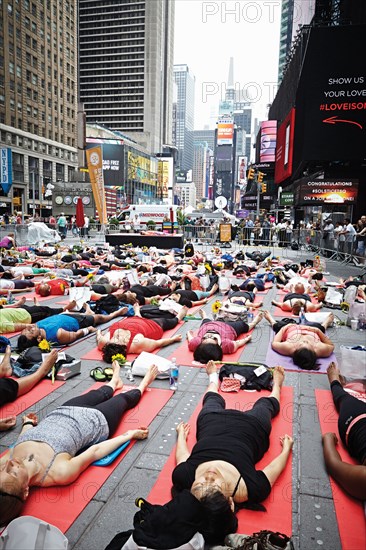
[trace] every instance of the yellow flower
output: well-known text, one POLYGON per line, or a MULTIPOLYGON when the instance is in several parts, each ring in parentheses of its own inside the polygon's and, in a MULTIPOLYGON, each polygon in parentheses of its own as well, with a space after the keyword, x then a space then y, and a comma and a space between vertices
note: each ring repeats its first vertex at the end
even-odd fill
POLYGON ((113 355, 111 359, 112 359, 112 362, 116 360, 119 364, 121 367, 126 361, 126 359, 124 355, 120 354, 115 354, 117 355, 113 355))
POLYGON ((212 305, 212 310, 213 314, 217 314, 222 305, 222 302, 218 300, 216 300, 212 305))
POLYGON ((94 275, 93 273, 89 273, 86 277, 89 281, 90 280, 94 279, 94 275))
POLYGON ((51 349, 51 344, 45 339, 43 339, 39 342, 38 347, 44 352, 49 352, 51 349))
POLYGON ((207 263, 204 264, 204 265, 206 273, 207 274, 211 273, 212 271, 212 270, 211 266, 207 263))

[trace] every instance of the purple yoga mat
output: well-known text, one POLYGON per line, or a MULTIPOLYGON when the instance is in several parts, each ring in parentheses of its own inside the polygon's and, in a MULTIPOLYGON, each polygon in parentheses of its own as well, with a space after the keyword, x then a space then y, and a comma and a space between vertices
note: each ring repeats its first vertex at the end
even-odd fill
POLYGON ((309 371, 301 369, 293 363, 292 358, 287 356, 282 355, 273 350, 270 342, 266 357, 266 361, 265 362, 267 366, 272 367, 279 365, 283 366, 285 370, 290 371, 309 373, 323 374, 327 372, 327 368, 332 361, 337 363, 336 357, 333 352, 328 358, 319 358, 317 362, 319 363, 320 369, 316 371, 309 371))

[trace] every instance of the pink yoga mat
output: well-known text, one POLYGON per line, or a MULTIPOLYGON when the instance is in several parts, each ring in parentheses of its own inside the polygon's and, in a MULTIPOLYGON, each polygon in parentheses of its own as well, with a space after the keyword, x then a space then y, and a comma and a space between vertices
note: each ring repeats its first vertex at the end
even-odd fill
MULTIPOLYGON (((366 539, 366 526, 363 507, 363 503, 351 497, 330 477, 330 482, 342 546, 342 550, 353 550, 364 548, 366 539)), ((350 456, 340 440, 337 423, 338 421, 338 415, 334 406, 332 396, 330 390, 322 390, 316 389, 315 392, 322 435, 327 432, 336 432, 339 442, 337 449, 340 454, 343 461, 352 464, 358 463, 350 456)))
MULTIPOLYGON (((267 529, 284 533, 291 536, 292 532, 292 475, 290 458, 284 471, 275 483, 269 496, 263 503, 266 508, 266 512, 246 510, 239 511, 238 516, 239 525, 237 532, 250 534, 263 529, 267 529)), ((279 440, 280 436, 285 434, 292 435, 293 397, 293 387, 283 387, 281 394, 281 411, 273 421, 269 449, 262 459, 256 466, 257 470, 261 470, 266 466, 280 453, 281 449, 279 440)), ((175 465, 175 448, 168 459, 147 499, 150 503, 163 504, 171 500, 171 475, 175 465)), ((269 395, 268 391, 256 392, 249 392, 241 391, 234 394, 223 394, 227 408, 245 410, 250 409, 252 404, 260 398, 269 395)), ((196 440, 196 419, 203 405, 199 404, 188 421, 191 427, 188 439, 188 446, 191 450, 196 440)))

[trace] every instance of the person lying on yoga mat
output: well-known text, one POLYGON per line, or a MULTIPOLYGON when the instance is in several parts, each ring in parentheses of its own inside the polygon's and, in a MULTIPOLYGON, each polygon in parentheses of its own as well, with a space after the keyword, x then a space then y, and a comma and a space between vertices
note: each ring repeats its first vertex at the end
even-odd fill
POLYGON ((70 344, 92 332, 96 332, 96 326, 107 322, 119 316, 125 315, 127 311, 126 307, 120 309, 107 315, 99 314, 95 314, 86 303, 84 305, 85 313, 80 313, 66 312, 62 314, 49 317, 30 325, 24 329, 18 339, 17 346, 20 352, 32 346, 36 346, 43 338, 56 345, 66 345, 70 344))
POLYGON ((66 306, 58 308, 52 308, 48 306, 40 306, 37 304, 30 306, 25 305, 26 297, 23 297, 15 303, 11 305, 0 306, 0 334, 3 334, 20 331, 28 327, 29 324, 35 323, 50 316, 60 314, 73 309, 76 305, 76 301, 69 302, 66 306))
POLYGON ((300 325, 293 319, 285 319, 276 322, 268 311, 264 311, 264 317, 270 324, 275 333, 272 343, 272 349, 282 355, 291 356, 294 363, 300 368, 306 370, 319 370, 317 363, 317 358, 329 357, 334 349, 334 345, 330 339, 325 335, 325 330, 331 326, 334 320, 334 315, 330 313, 323 323, 309 322, 300 325))
MULTIPOLYGON (((53 350, 42 363, 36 372, 23 377, 16 380, 9 378, 12 374, 12 369, 10 361, 11 353, 11 347, 7 346, 4 356, 0 365, 0 406, 1 406, 14 401, 19 397, 27 393, 39 382, 47 375, 57 360, 57 350, 53 350)), ((0 419, 0 431, 5 431, 15 426, 16 422, 16 416, 11 416, 0 419)))
POLYGON ((339 414, 338 423, 338 429, 342 442, 350 455, 358 461, 358 465, 349 464, 342 461, 341 457, 336 448, 338 441, 336 434, 332 432, 325 433, 322 439, 325 464, 328 472, 343 489, 353 497, 365 501, 366 499, 366 403, 347 393, 342 386, 341 376, 336 364, 332 362, 327 369, 327 373, 334 404, 339 414))
POLYGON ((258 303, 254 305, 255 296, 258 290, 254 289, 251 291, 233 291, 235 290, 229 291, 228 297, 230 302, 235 303, 240 305, 244 305, 253 308, 259 308, 263 306, 263 302, 258 303))
POLYGON ((224 354, 231 354, 236 352, 239 348, 243 346, 252 339, 250 335, 245 338, 237 340, 239 336, 248 332, 254 328, 263 319, 263 314, 259 313, 251 323, 249 324, 241 320, 237 321, 214 321, 208 318, 205 312, 200 309, 199 313, 203 320, 195 337, 192 330, 188 331, 186 337, 188 341, 188 349, 193 352, 194 360, 204 364, 211 360, 217 361, 221 361, 224 354))
POLYGON ((47 487, 72 484, 89 465, 111 453, 127 441, 133 439, 145 439, 148 435, 148 429, 144 427, 134 429, 112 439, 108 439, 116 430, 125 412, 138 404, 142 395, 149 385, 157 376, 158 370, 155 365, 151 366, 138 388, 113 396, 115 390, 122 388, 123 384, 120 378, 120 367, 118 361, 112 362, 113 376, 108 384, 67 401, 62 406, 47 414, 45 418, 38 423, 38 417, 32 412, 23 418, 23 428, 15 445, 0 458, 0 524, 3 525, 19 515, 32 486, 47 487))
POLYGON ((133 304, 137 303, 143 305, 150 303, 151 299, 158 296, 166 296, 170 294, 174 291, 176 287, 176 283, 172 282, 170 288, 161 287, 156 285, 134 285, 127 291, 123 292, 122 290, 114 293, 115 296, 122 302, 129 304, 133 304))
POLYGON ((256 470, 255 466, 268 450, 272 419, 280 412, 280 396, 284 378, 284 368, 276 365, 273 374, 273 388, 271 394, 256 401, 251 410, 243 412, 239 409, 225 409, 225 400, 218 392, 219 381, 216 364, 211 360, 206 366, 206 371, 209 377, 209 384, 204 396, 202 408, 197 419, 197 442, 190 453, 187 443, 187 439, 190 429, 189 424, 182 422, 177 426, 176 466, 172 474, 173 494, 187 489, 212 513, 207 515, 217 539, 224 539, 226 534, 235 532, 237 528, 237 521, 234 515, 235 508, 247 503, 244 507, 264 510, 260 503, 267 498, 273 485, 284 469, 289 458, 293 444, 293 439, 285 433, 280 439, 282 447, 281 453, 262 470, 256 470))
POLYGON ((176 342, 180 342, 182 338, 180 334, 167 338, 163 338, 163 333, 167 330, 174 328, 187 314, 187 308, 183 306, 175 318, 165 318, 161 317, 153 319, 149 319, 141 317, 138 305, 134 304, 135 316, 126 318, 110 326, 104 335, 98 330, 96 336, 98 349, 103 352, 103 361, 110 363, 114 355, 121 354, 126 357, 128 353, 133 353, 138 354, 143 351, 152 352, 157 349, 164 347, 176 342))
POLYGON ((198 290, 193 291, 180 289, 172 293, 169 298, 186 307, 191 308, 198 305, 202 305, 207 303, 209 297, 216 293, 218 289, 218 285, 214 284, 211 290, 206 292, 198 290))
POLYGON ((322 303, 314 304, 311 301, 311 297, 306 293, 303 285, 300 283, 295 285, 294 292, 287 293, 284 297, 282 303, 273 299, 271 303, 286 312, 291 312, 295 315, 299 315, 301 308, 304 308, 304 312, 313 312, 317 311, 322 308, 322 303))

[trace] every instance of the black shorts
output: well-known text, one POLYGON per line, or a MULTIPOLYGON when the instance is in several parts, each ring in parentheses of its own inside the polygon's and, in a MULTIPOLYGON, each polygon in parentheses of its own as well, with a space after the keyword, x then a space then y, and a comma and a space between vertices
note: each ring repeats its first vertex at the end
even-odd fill
POLYGON ((2 378, 0 381, 0 406, 1 406, 14 401, 17 397, 19 387, 18 382, 10 378, 2 378))
POLYGON ((87 315, 78 313, 76 314, 72 314, 72 317, 76 319, 78 321, 79 325, 79 329, 81 329, 86 328, 90 326, 94 326, 94 323, 95 319, 93 315, 87 315))

